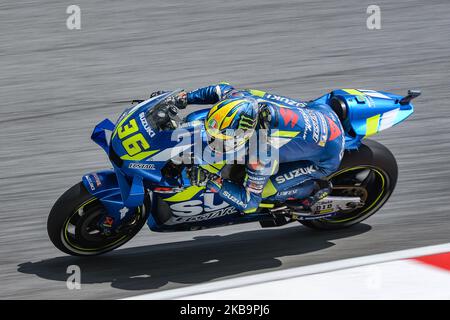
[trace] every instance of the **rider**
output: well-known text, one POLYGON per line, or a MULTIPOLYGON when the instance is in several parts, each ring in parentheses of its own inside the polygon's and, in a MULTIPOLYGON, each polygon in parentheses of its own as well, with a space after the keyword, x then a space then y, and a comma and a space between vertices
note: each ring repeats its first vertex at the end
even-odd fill
POLYGON ((256 212, 263 198, 278 201, 285 201, 289 199, 298 199, 303 207, 308 208, 329 194, 331 187, 330 182, 321 179, 337 170, 343 155, 344 147, 344 132, 337 116, 328 105, 312 102, 306 103, 286 97, 257 90, 239 90, 227 83, 221 83, 178 94, 176 105, 183 109, 189 104, 214 104, 204 121, 210 147, 215 150, 217 142, 223 142, 224 152, 235 151, 243 146, 227 142, 226 129, 243 130, 245 141, 262 129, 275 130, 277 136, 270 136, 269 143, 279 149, 279 161, 259 161, 246 164, 246 176, 242 186, 231 181, 217 177, 206 184, 208 188, 220 194, 224 200, 245 213, 256 212))

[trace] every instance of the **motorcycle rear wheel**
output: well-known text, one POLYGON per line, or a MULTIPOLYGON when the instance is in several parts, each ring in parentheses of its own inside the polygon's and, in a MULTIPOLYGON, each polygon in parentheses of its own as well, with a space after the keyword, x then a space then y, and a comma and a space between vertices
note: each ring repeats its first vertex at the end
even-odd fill
POLYGON ((343 211, 332 217, 323 219, 304 221, 299 222, 306 226, 318 230, 335 230, 349 227, 359 223, 376 213, 389 199, 395 188, 398 176, 398 167, 395 158, 389 150, 383 145, 375 141, 369 140, 365 140, 358 150, 346 151, 338 171, 327 178, 333 183, 333 189, 330 195, 341 196, 360 196, 365 202, 364 206, 359 208, 343 211))

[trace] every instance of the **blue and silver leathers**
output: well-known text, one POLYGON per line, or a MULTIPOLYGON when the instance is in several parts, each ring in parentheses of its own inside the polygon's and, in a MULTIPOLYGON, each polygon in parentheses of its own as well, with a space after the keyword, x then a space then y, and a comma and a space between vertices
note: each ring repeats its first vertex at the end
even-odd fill
POLYGON ((328 105, 313 103, 308 104, 294 99, 257 90, 237 90, 226 82, 193 90, 187 94, 187 104, 213 104, 226 98, 252 97, 259 102, 261 116, 256 130, 263 128, 276 131, 276 136, 270 136, 270 144, 278 149, 279 161, 270 163, 270 168, 263 164, 247 164, 246 169, 247 173, 244 185, 238 185, 231 181, 223 180, 222 184, 208 184, 211 188, 220 193, 224 200, 246 213, 255 212, 263 199, 283 201, 289 198, 304 198, 310 195, 314 187, 314 180, 326 177, 338 169, 344 150, 344 131, 337 116, 328 105))

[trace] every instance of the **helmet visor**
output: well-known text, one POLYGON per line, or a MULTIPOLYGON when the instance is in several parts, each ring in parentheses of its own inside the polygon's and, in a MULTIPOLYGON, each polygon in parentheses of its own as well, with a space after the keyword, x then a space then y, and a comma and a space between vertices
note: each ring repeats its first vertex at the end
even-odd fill
POLYGON ((217 135, 211 134, 211 132, 207 132, 209 140, 208 143, 210 147, 214 152, 221 153, 235 151, 240 150, 250 138, 254 134, 254 129, 250 129, 246 130, 240 129, 232 130, 234 129, 228 129, 218 133, 217 135))

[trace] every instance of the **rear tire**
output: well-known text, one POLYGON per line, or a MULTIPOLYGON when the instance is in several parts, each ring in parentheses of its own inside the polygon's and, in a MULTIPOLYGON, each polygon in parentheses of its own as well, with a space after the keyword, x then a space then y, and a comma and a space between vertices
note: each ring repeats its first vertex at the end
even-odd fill
POLYGON ((145 223, 148 216, 146 212, 146 205, 139 207, 135 217, 136 222, 134 223, 121 234, 113 234, 110 236, 103 235, 95 230, 95 226, 97 222, 106 212, 101 202, 88 192, 85 188, 82 181, 69 189, 56 201, 48 217, 47 224, 47 229, 49 237, 53 244, 60 250, 71 255, 78 256, 92 256, 102 254, 122 246, 137 234, 145 223))
MULTIPOLYGON (((363 144, 356 150, 346 151, 338 171, 327 178, 332 181, 334 186, 341 180, 346 179, 345 175, 356 174, 363 171, 368 172, 366 180, 370 178, 372 184, 377 184, 377 188, 367 190, 367 203, 361 208, 353 210, 351 213, 342 213, 330 218, 305 221, 299 221, 306 226, 318 230, 335 230, 349 227, 359 223, 374 214, 387 202, 395 188, 398 176, 398 167, 395 158, 389 150, 383 145, 375 141, 369 140, 364 140, 363 144)), ((335 194, 338 190, 333 190, 331 194, 335 194)))

